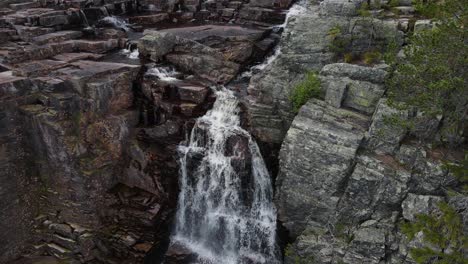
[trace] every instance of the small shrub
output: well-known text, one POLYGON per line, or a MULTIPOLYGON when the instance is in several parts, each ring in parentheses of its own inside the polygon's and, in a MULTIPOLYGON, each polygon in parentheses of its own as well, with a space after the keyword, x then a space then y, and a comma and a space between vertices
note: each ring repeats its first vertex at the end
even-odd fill
POLYGON ((339 26, 335 26, 329 30, 327 35, 333 39, 335 39, 336 38, 342 34, 341 28, 339 26))
POLYGON ((437 16, 441 13, 440 8, 441 3, 442 5, 442 1, 438 0, 414 0, 413 3, 416 13, 428 18, 433 18, 437 16))
POLYGON ((368 3, 367 2, 363 2, 358 10, 358 12, 359 16, 364 17, 369 17, 371 16, 370 7, 368 3))
POLYGON ((410 253, 413 259, 418 263, 423 264, 427 263, 442 264, 446 264, 450 263, 457 264, 466 264, 468 261, 464 255, 464 250, 468 242, 468 238, 464 236, 463 229, 463 224, 461 216, 454 208, 446 203, 442 202, 438 205, 440 213, 424 214, 416 215, 416 220, 413 222, 406 222, 401 225, 402 232, 411 240, 420 232, 422 232, 425 246, 416 248, 411 248, 410 253))
POLYGON ((306 78, 295 87, 292 92, 290 96, 290 101, 291 101, 294 112, 298 112, 301 106, 305 104, 309 99, 313 98, 317 98, 321 97, 322 93, 321 88, 321 83, 316 72, 311 71, 306 74, 306 78))
POLYGON ((351 63, 353 61, 354 57, 352 53, 346 53, 344 56, 344 61, 347 63, 351 63))
POLYGON ((374 64, 380 62, 381 58, 382 58, 382 54, 378 51, 369 51, 364 54, 364 58, 363 58, 365 63, 369 65, 374 64))
POLYGON ((395 7, 399 6, 399 0, 390 0, 387 5, 390 7, 395 7))

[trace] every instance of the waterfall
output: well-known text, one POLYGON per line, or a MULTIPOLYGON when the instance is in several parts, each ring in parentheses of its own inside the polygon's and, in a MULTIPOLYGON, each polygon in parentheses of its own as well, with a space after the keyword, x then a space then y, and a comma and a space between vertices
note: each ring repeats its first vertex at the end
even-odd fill
POLYGON ((135 43, 129 42, 127 42, 126 47, 126 48, 122 50, 122 53, 128 57, 126 58, 133 59, 139 59, 139 51, 135 43))
POLYGON ((259 263, 272 264, 279 263, 279 251, 276 241, 276 211, 272 201, 273 195, 271 180, 257 145, 249 133, 240 126, 239 102, 233 92, 224 88, 216 92, 217 98, 212 109, 204 116, 198 119, 186 143, 179 146, 180 178, 180 191, 176 221, 176 225, 172 243, 180 243, 197 254, 199 259, 197 263, 226 264, 259 263))
MULTIPOLYGON (((260 64, 252 66, 249 71, 244 72, 241 76, 242 77, 250 77, 255 73, 263 70, 277 59, 281 53, 281 49, 278 45, 274 50, 272 54, 260 64)), ((279 33, 280 29, 284 29, 288 23, 291 18, 302 14, 306 12, 308 8, 304 7, 305 3, 302 1, 294 4, 288 11, 286 15, 285 20, 281 25, 277 25, 276 28, 279 33)))
POLYGON ((130 29, 128 23, 123 19, 119 17, 113 16, 107 16, 103 18, 100 21, 107 23, 117 28, 119 28, 127 32, 131 30, 130 29))
POLYGON ((169 67, 153 67, 149 69, 148 70, 145 74, 148 75, 157 76, 160 80, 168 82, 174 82, 180 80, 176 78, 176 77, 181 74, 174 69, 175 68, 169 67))
POLYGON ((84 14, 83 10, 80 9, 79 12, 81 18, 85 24, 86 27, 90 27, 90 25, 87 18, 85 12, 84 14))

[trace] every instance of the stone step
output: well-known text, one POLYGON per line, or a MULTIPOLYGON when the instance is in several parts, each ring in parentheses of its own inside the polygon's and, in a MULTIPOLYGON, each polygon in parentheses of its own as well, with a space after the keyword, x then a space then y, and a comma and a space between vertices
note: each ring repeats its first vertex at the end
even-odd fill
POLYGON ((71 53, 80 51, 85 52, 101 54, 117 48, 119 47, 119 39, 110 39, 108 40, 70 40, 54 43, 49 43, 44 45, 38 46, 35 45, 27 46, 20 50, 8 51, 5 57, 5 62, 13 64, 17 64, 23 62, 33 60, 41 60, 53 57, 63 53, 71 53))
POLYGON ((35 77, 43 75, 47 75, 47 73, 53 70, 61 68, 66 66, 67 62, 51 60, 46 59, 46 60, 29 61, 27 62, 15 65, 13 72, 15 76, 31 77, 35 77))
POLYGON ((37 8, 40 7, 40 3, 38 2, 24 2, 26 3, 22 3, 10 4, 10 8, 13 10, 17 11, 22 10, 33 8, 37 8))
POLYGON ((97 60, 103 57, 103 55, 93 53, 81 52, 79 53, 64 53, 53 57, 54 60, 63 61, 69 63, 81 60, 97 60))
POLYGON ((11 14, 15 12, 14 10, 7 8, 0 8, 0 16, 3 16, 11 14))
POLYGON ((29 26, 15 25, 15 28, 20 38, 24 41, 32 41, 33 38, 43 35, 51 33, 52 33, 56 30, 54 28, 42 27, 35 27, 29 26))
POLYGON ((73 31, 69 30, 67 31, 60 31, 52 33, 41 35, 32 39, 33 42, 39 45, 43 45, 48 43, 57 42, 68 41, 66 40, 76 39, 80 38, 83 34, 79 31, 73 31))

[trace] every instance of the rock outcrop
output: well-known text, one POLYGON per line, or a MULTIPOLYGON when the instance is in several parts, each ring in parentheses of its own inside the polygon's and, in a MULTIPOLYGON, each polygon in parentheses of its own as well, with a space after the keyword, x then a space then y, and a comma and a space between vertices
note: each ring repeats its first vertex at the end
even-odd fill
MULTIPOLYGON (((403 120, 419 117, 413 113, 392 108, 385 97, 386 88, 384 82, 387 75, 387 65, 363 65, 343 63, 331 63, 336 59, 328 51, 327 34, 332 27, 350 28, 345 34, 353 35, 352 52, 361 52, 371 45, 373 50, 384 48, 393 38, 401 46, 407 28, 403 29, 404 19, 384 20, 355 17, 359 2, 325 1, 319 6, 306 7, 298 16, 291 17, 280 42, 281 53, 264 71, 251 79, 249 90, 249 116, 253 132, 263 141, 269 143, 282 143, 279 155, 279 171, 276 181, 276 203, 281 224, 285 229, 290 243, 285 252, 285 263, 295 263, 299 259, 307 263, 415 263, 409 253, 409 248, 423 245, 421 240, 408 241, 400 229, 400 222, 414 220, 416 214, 435 212, 439 201, 447 201, 462 212, 464 207, 447 196, 446 190, 456 186, 457 182, 444 167, 439 155, 435 155, 435 151, 414 138, 427 138, 426 134, 434 134, 433 123, 426 123, 427 129, 416 129, 409 131, 388 119, 396 116, 403 120), (309 100, 294 117, 288 97, 294 86, 307 70, 317 70, 325 98, 309 100), (373 31, 380 27, 380 33, 370 43, 368 38, 363 38, 370 27, 373 31), (295 35, 302 30, 308 34, 295 35)), ((458 196, 456 200, 467 198, 458 196)))
MULTIPOLYGON (((360 2, 324 1, 319 6, 308 3, 300 3, 292 7, 295 11, 289 17, 278 48, 277 56, 266 69, 252 77, 248 91, 249 118, 253 134, 263 142, 280 144, 284 137, 294 117, 289 99, 290 94, 293 88, 303 77, 307 71, 320 71, 322 67, 333 62, 335 55, 330 47, 332 38, 330 34, 331 30, 339 28, 342 35, 350 39, 351 50, 356 53, 361 53, 367 50, 381 50, 389 43, 394 42, 398 44, 403 44, 404 34, 399 29, 398 22, 352 16, 359 6, 360 2)), ((367 89, 379 89, 374 86, 367 89)))

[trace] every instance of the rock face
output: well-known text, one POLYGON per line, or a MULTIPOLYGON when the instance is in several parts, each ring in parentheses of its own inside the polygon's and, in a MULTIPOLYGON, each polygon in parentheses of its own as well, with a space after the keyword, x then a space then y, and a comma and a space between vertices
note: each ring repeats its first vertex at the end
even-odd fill
MULTIPOLYGON (((403 43, 403 33, 398 28, 398 23, 386 22, 377 19, 356 17, 349 16, 348 12, 343 10, 356 10, 360 2, 325 1, 319 6, 301 3, 293 7, 297 11, 291 12, 279 45, 279 51, 276 58, 262 71, 251 78, 248 94, 249 118, 253 133, 262 141, 272 143, 281 143, 294 117, 289 99, 290 94, 292 89, 304 76, 307 71, 319 71, 327 64, 333 62, 334 56, 330 48, 331 42, 330 29, 341 28, 341 34, 352 39, 351 45, 353 52, 359 53, 367 50, 382 49, 389 43, 393 41, 398 44, 403 43), (333 8, 340 6, 338 11, 333 8)), ((383 88, 367 83, 359 83, 359 76, 349 76, 353 81, 342 85, 349 86, 350 92, 355 94, 355 98, 349 97, 347 104, 357 104, 350 107, 358 107, 361 112, 371 112, 373 108, 366 105, 375 103, 383 92, 383 88), (367 98, 373 102, 362 102, 364 90, 359 94, 352 90, 358 89, 355 84, 366 86, 367 94, 374 94, 375 98, 367 98)), ((383 73, 378 73, 376 78, 381 78, 383 73)), ((337 65, 332 71, 340 70, 337 65)), ((371 79, 372 84, 377 80, 371 79)), ((326 68, 323 75, 327 75, 326 68)))
POLYGON ((380 86, 386 73, 380 69, 344 64, 330 64, 323 68, 321 75, 327 95, 325 101, 314 99, 302 107, 288 131, 280 152, 280 168, 277 181, 276 203, 279 211, 279 217, 294 242, 288 249, 293 252, 285 262, 294 263, 294 255, 304 259, 312 259, 321 263, 415 263, 408 255, 405 237, 399 230, 399 223, 404 219, 413 221, 416 214, 433 212, 437 207, 437 203, 444 200, 444 190, 455 183, 442 167, 442 161, 430 159, 423 147, 413 142, 402 143, 406 133, 399 133, 398 127, 384 121, 386 114, 400 113, 389 107, 382 98, 379 103, 374 99, 382 95, 381 89, 373 89, 373 94, 367 94, 369 85, 380 86), (362 111, 362 109, 345 103, 356 99, 354 91, 334 88, 350 82, 359 82, 356 87, 365 91, 364 97, 372 100, 369 111, 362 111))
POLYGON ((354 157, 359 146, 364 137, 365 128, 368 118, 352 112, 332 107, 319 100, 311 100, 307 105, 303 107, 291 126, 281 149, 280 160, 281 169, 277 181, 277 188, 282 191, 277 194, 277 202, 279 209, 280 219, 291 234, 297 236, 312 222, 325 223, 330 222, 340 197, 340 189, 347 178, 354 165, 354 157), (304 138, 313 138, 315 141, 305 141, 304 138))
MULTIPOLYGON (((455 200, 447 197, 445 190, 457 185, 453 177, 443 168, 442 161, 434 156, 433 151, 411 137, 433 133, 433 123, 426 123, 427 128, 409 132, 403 127, 388 121, 388 117, 394 115, 404 120, 411 118, 425 118, 392 108, 385 96, 386 65, 365 66, 345 63, 331 63, 333 56, 323 57, 327 54, 326 43, 317 43, 316 37, 325 41, 331 25, 349 26, 350 30, 346 33, 355 36, 352 51, 358 51, 370 43, 363 37, 365 24, 388 28, 384 32, 394 36, 396 40, 402 40, 402 34, 396 21, 378 21, 372 18, 364 20, 353 17, 359 2, 323 1, 320 7, 309 7, 296 17, 291 17, 280 42, 281 53, 264 71, 251 79, 249 90, 249 116, 254 133, 265 142, 282 142, 279 154, 279 171, 276 181, 276 203, 278 210, 278 217, 286 231, 290 243, 285 252, 285 263, 296 263, 297 259, 311 263, 415 263, 409 254, 409 248, 422 245, 421 240, 408 241, 400 229, 400 222, 414 220, 417 214, 435 212, 440 201, 446 201, 462 211, 460 203, 454 201, 464 198, 459 196, 455 200), (294 118, 289 105, 288 96, 301 73, 311 69, 318 70, 324 96, 323 100, 311 99, 303 106, 294 118), (294 35, 302 30, 317 35, 294 35)), ((389 38, 377 37, 374 48, 385 46, 389 38)))

